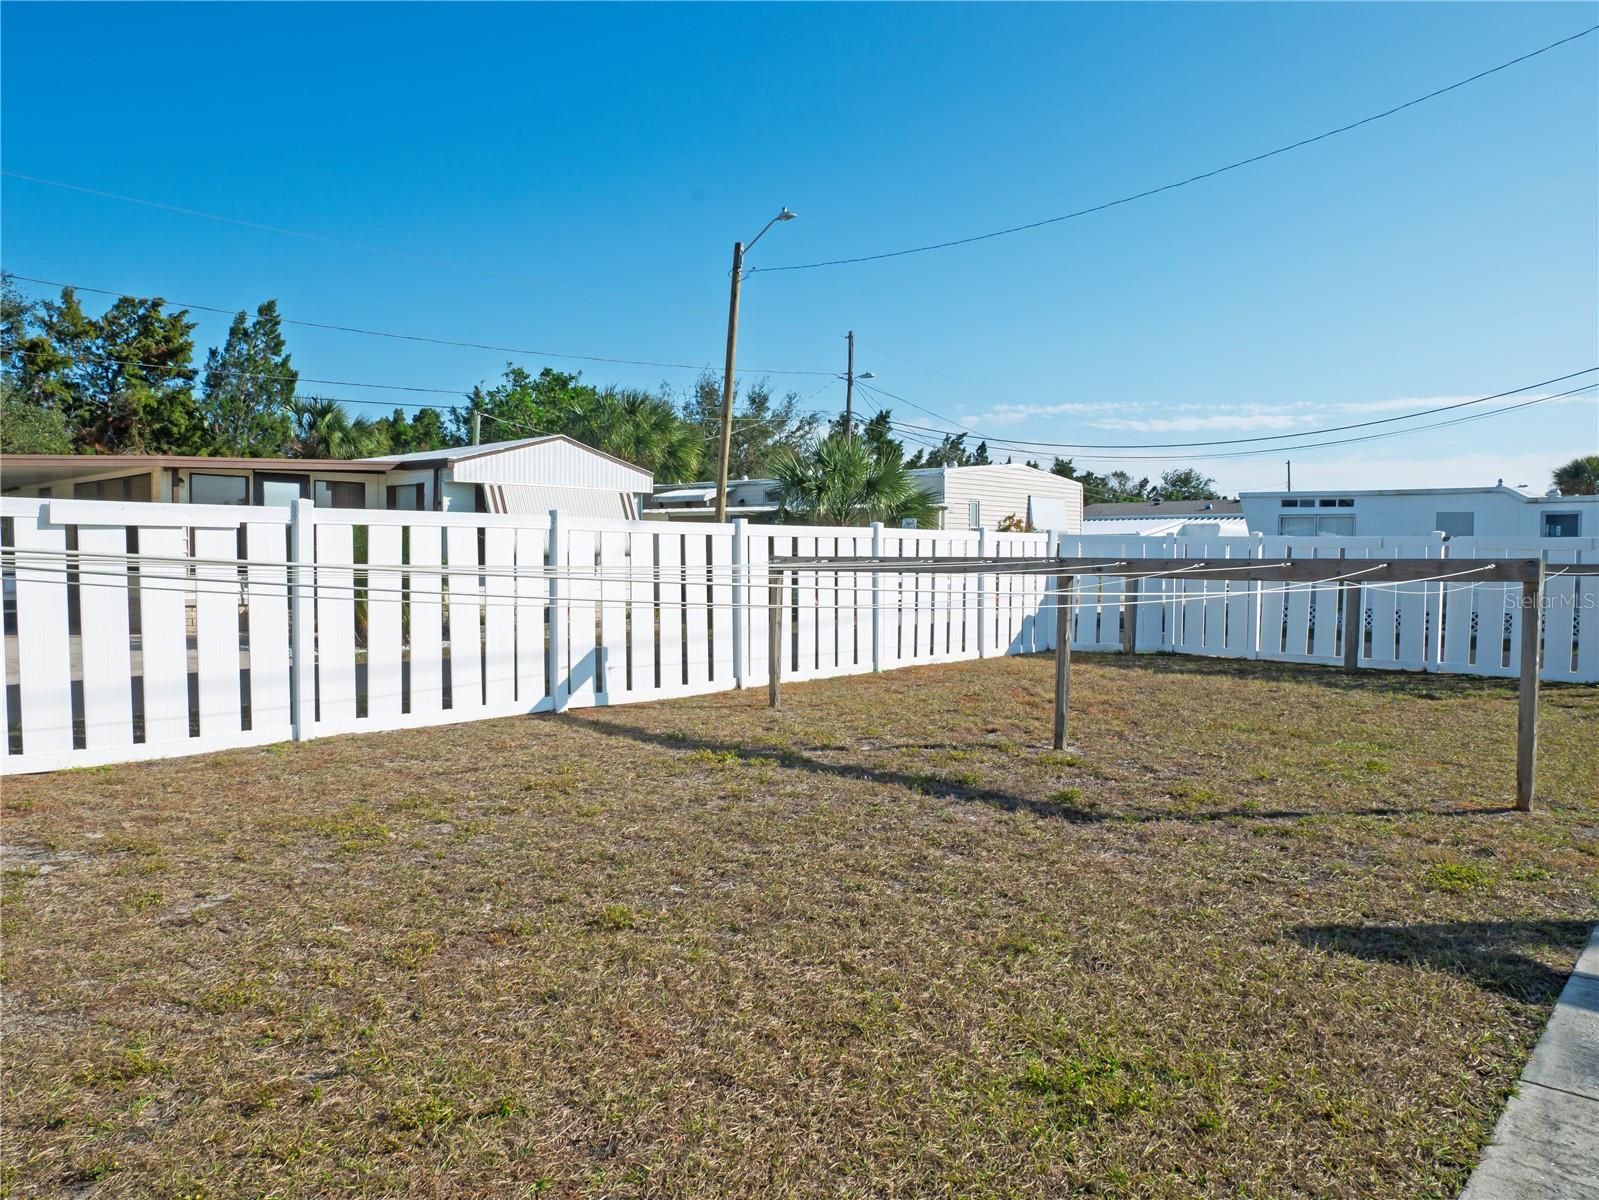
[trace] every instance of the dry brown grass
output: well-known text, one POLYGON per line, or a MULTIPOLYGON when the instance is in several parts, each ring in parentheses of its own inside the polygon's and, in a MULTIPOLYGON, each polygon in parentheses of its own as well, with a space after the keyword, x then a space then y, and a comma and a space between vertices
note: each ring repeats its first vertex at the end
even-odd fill
POLYGON ((1544 703, 1543 810, 1510 813, 1515 693, 1504 684, 1155 658, 1086 658, 1077 665, 1072 754, 1046 751, 1050 659, 1010 659, 789 687, 775 718, 755 693, 319 742, 6 783, 4 1185, 13 1196, 807 1196, 1452 1197, 1477 1154, 1599 906, 1599 689, 1548 689, 1544 703))

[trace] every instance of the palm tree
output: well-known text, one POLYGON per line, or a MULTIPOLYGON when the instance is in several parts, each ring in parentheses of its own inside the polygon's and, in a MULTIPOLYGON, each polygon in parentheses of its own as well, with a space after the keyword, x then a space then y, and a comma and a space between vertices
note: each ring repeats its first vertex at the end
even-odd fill
POLYGON ((598 393, 583 424, 587 427, 578 439, 651 471, 658 482, 676 482, 693 478, 701 459, 701 436, 699 430, 681 417, 669 400, 638 389, 606 388, 598 393))
POLYGON ((296 398, 293 405, 291 435, 286 449, 290 457, 330 459, 352 459, 383 452, 381 434, 370 421, 360 418, 352 422, 338 401, 317 397, 296 398))
POLYGON ((1565 495, 1599 495, 1599 455, 1589 455, 1576 458, 1553 471, 1552 482, 1565 495))
POLYGON ((836 433, 824 438, 804 454, 785 449, 776 460, 774 473, 779 485, 779 520, 834 526, 864 525, 876 521, 899 523, 909 518, 924 526, 935 520, 937 509, 930 494, 918 486, 897 452, 874 454, 861 440, 836 433))

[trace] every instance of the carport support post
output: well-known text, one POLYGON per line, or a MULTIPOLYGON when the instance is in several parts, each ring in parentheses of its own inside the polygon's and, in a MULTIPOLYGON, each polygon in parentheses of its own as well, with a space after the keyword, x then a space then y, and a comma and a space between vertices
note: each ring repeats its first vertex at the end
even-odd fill
POLYGON ((782 615, 784 610, 783 593, 784 571, 779 567, 772 567, 769 572, 769 615, 768 622, 769 644, 769 708, 776 710, 780 709, 781 674, 783 637, 782 615))
POLYGON ((1520 646, 1520 673, 1518 703, 1517 771, 1516 809, 1525 812, 1532 812, 1536 779, 1537 732, 1544 567, 1541 555, 1534 565, 1533 577, 1522 582, 1522 616, 1520 646))
POLYGON ((1053 738, 1053 749, 1064 750, 1066 736, 1072 630, 1071 625, 1074 579, 1070 574, 1057 575, 1055 627, 1056 644, 1055 657, 1055 700, 1053 738))

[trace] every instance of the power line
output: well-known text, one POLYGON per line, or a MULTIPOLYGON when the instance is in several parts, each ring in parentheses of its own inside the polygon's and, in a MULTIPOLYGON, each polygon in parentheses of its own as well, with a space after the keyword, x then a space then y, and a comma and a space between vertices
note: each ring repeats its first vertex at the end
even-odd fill
MULTIPOLYGON (((1059 449, 1186 449, 1285 441, 1399 422, 1478 405, 1565 381, 1598 371, 1599 365, 1499 393, 1459 402, 1373 420, 1277 434, 1212 440, 1165 443, 1084 443, 1058 442, 986 436, 969 429, 969 433, 995 444, 1002 443, 1012 448, 1030 447, 1048 450, 1059 449)), ((1273 447, 1274 451, 1291 451, 1298 443, 1273 447)))
POLYGON ((0 175, 36 184, 238 226, 348 248, 472 272, 509 277, 501 273, 416 254, 218 214, 162 202, 115 193, 68 182, 44 178, 9 170, 0 170, 0 175))
MULTIPOLYGON (((644 360, 555 352, 474 342, 283 317, 281 324, 427 344, 488 351, 530 357, 704 372, 710 368, 710 364, 644 360)), ((131 292, 107 289, 7 272, 14 279, 49 287, 72 288, 77 291, 114 297, 131 296, 131 292)), ((745 368, 752 375, 830 376, 837 373, 824 371, 745 368)), ((167 301, 181 308, 231 316, 243 310, 174 300, 167 301)))
POLYGON ((1483 79, 1593 33, 1599 26, 1593 26, 1510 60, 1388 109, 1342 126, 1176 181, 1057 216, 975 235, 893 251, 805 263, 759 267, 749 270, 751 274, 763 271, 794 271, 871 262, 960 246, 1010 235, 1081 217, 1181 188, 1311 145, 1389 117, 1483 79))
MULTIPOLYGON (((1358 437, 1299 444, 1292 447, 1269 447, 1207 454, 1123 455, 1075 455, 1088 461, 1129 461, 1146 460, 1167 461, 1212 460, 1278 454, 1290 449, 1297 453, 1305 450, 1360 443, 1452 426, 1516 411, 1599 388, 1599 383, 1591 383, 1568 391, 1540 397, 1513 405, 1433 423, 1358 437)), ((1018 449, 990 440, 990 446, 1002 449, 1018 449)))

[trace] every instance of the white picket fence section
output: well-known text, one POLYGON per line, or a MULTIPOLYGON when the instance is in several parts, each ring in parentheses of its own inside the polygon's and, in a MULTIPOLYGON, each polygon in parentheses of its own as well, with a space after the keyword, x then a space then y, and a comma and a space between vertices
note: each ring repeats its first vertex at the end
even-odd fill
POLYGON ((1079 606, 1074 613, 1074 650, 1119 650, 1124 619, 1135 621, 1135 650, 1326 664, 1342 663, 1343 624, 1352 609, 1360 632, 1360 667, 1513 677, 1519 674, 1520 586, 1471 583, 1472 559, 1543 556, 1546 564, 1541 678, 1551 681, 1599 683, 1599 576, 1560 576, 1561 563, 1599 563, 1599 539, 1346 538, 1218 537, 1209 539, 1070 536, 1060 539, 1063 554, 1115 562, 1145 558, 1255 559, 1272 561, 1309 557, 1348 560, 1350 577, 1343 583, 1297 584, 1147 578, 1138 582, 1134 608, 1125 612, 1126 579, 1108 574, 1079 579, 1079 606), (1393 585, 1362 585, 1358 574, 1362 560, 1437 558, 1439 581, 1393 585))
MULTIPOLYGON (((1558 577, 1559 562, 1596 560, 1594 538, 1520 543, 1390 539, 1092 538, 1038 534, 619 521, 511 515, 185 505, 3 498, 5 686, 0 692, 3 774, 97 765, 359 731, 397 729, 719 691, 768 681, 769 564, 774 556, 865 558, 1049 557, 1054 551, 1119 561, 1144 557, 1345 557, 1438 557, 1440 573, 1468 570, 1470 557, 1543 554, 1550 561, 1544 678, 1599 682, 1599 578, 1558 577)), ((1137 650, 1337 663, 1346 608, 1359 595, 1365 666, 1515 675, 1520 615, 1515 589, 1446 580, 1396 589, 1145 578, 1130 610, 1122 576, 1079 577, 1073 646, 1083 650, 1119 648, 1124 613, 1136 621, 1137 650)), ((910 574, 883 567, 871 572, 818 569, 787 572, 783 594, 785 679, 803 680, 1054 648, 1053 579, 997 567, 992 573, 910 574)))

